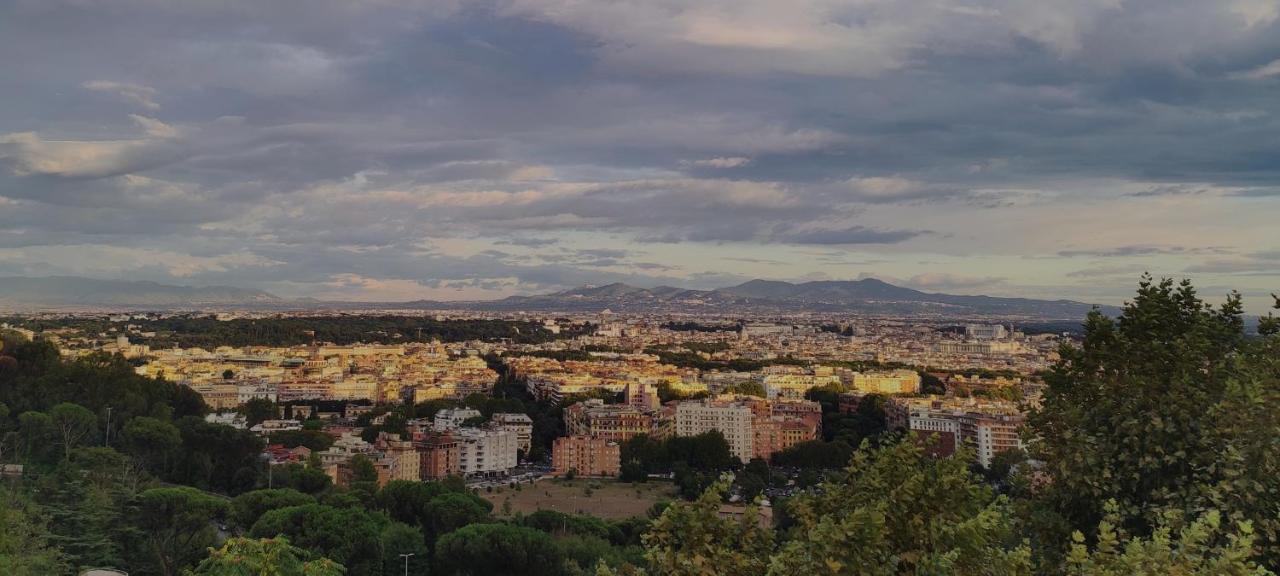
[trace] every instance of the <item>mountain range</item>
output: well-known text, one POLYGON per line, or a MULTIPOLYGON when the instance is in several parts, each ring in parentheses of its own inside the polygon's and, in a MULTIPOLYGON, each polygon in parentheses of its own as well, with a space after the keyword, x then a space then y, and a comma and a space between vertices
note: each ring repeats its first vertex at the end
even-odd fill
POLYGON ((0 308, 85 307, 102 306, 106 307, 167 309, 174 308, 198 308, 202 306, 243 306, 283 304, 289 302, 264 291, 224 286, 195 287, 168 285, 148 281, 104 280, 79 277, 62 276, 58 277, 0 277, 0 308))
MULTIPOLYGON (((454 302, 427 301, 367 303, 285 299, 263 291, 223 286, 201 287, 176 286, 142 281, 102 280, 74 277, 21 278, 0 276, 0 308, 25 309, 83 307, 104 307, 163 310, 238 307, 268 309, 444 309, 490 311, 594 312, 605 311, 727 314, 740 313, 795 313, 812 312, 941 317, 987 316, 1079 320, 1092 308, 1091 304, 1067 300, 1052 300, 930 293, 898 286, 875 279, 794 283, 756 279, 736 286, 702 291, 668 286, 642 288, 619 283, 597 286, 587 286, 543 295, 514 296, 498 300, 454 302)), ((1118 309, 1102 306, 1103 311, 1112 314, 1118 309)))

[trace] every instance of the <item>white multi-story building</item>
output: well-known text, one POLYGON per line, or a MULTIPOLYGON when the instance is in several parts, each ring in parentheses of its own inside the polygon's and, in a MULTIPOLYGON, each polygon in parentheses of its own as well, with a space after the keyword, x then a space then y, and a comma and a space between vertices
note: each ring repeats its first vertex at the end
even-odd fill
POLYGON ((467 408, 454 408, 452 409, 443 409, 438 411, 433 418, 433 428, 437 431, 447 431, 457 429, 468 419, 481 417, 483 415, 478 410, 467 408))
POLYGON ((894 398, 886 406, 886 418, 890 428, 953 435, 955 446, 967 446, 974 450, 976 460, 985 467, 990 466, 992 459, 1002 451, 1024 448, 1020 433, 1025 417, 1014 403, 998 401, 979 401, 975 399, 927 398, 894 398))
POLYGON ((491 422, 496 428, 510 431, 516 434, 518 450, 526 454, 530 451, 533 425, 532 421, 528 415, 520 413, 494 413, 491 418, 491 422))
POLYGON ((984 340, 996 340, 1008 338, 1008 333, 1006 329, 1003 325, 992 325, 970 324, 965 327, 966 336, 973 338, 984 340))
POLYGON ((453 431, 453 435, 457 442, 459 459, 459 470, 463 476, 487 476, 508 474, 517 464, 517 443, 516 433, 508 430, 469 428, 459 428, 453 431))
POLYGON ((753 413, 750 407, 743 403, 708 400, 680 402, 676 407, 675 424, 675 431, 678 436, 694 436, 714 430, 721 432, 728 443, 732 454, 744 462, 749 461, 753 453, 753 433, 752 429, 753 413))

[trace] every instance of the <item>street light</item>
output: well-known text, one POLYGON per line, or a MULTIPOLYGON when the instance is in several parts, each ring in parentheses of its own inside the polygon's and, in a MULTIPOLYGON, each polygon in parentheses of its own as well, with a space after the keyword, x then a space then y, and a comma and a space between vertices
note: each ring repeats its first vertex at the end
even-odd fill
POLYGON ((408 553, 406 554, 399 554, 399 558, 400 557, 404 559, 404 576, 408 576, 408 568, 409 558, 416 555, 416 553, 408 553))

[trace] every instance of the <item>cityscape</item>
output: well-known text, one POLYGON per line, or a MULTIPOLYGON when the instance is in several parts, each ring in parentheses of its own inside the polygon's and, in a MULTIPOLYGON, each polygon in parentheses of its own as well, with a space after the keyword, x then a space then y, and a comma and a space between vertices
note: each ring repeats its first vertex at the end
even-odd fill
POLYGON ((255 0, 0 0, 0 499, 0 576, 1276 576, 1280 567, 1280 0, 1079 0, 255 0))

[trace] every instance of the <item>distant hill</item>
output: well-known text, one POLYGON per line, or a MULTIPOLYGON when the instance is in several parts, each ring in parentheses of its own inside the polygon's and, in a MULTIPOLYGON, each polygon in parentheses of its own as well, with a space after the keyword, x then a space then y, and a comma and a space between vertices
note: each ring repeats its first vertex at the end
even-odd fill
MULTIPOLYGON (((954 318, 972 316, 996 316, 1041 320, 1079 320, 1092 308, 1091 304, 1065 300, 1043 300, 927 293, 874 279, 794 283, 756 279, 739 285, 711 290, 700 290, 663 286, 648 289, 617 283, 600 286, 586 286, 549 294, 510 297, 499 300, 458 302, 425 301, 401 302, 330 302, 307 299, 283 299, 264 291, 222 286, 200 287, 178 286, 142 281, 100 280, 76 277, 21 278, 0 276, 0 309, 28 309, 90 307, 108 307, 142 309, 188 309, 230 307, 307 310, 382 309, 575 312, 682 313, 732 314, 737 313, 782 314, 805 313, 857 313, 889 316, 954 318)), ((1103 306, 1104 313, 1115 314, 1119 309, 1103 306)))
POLYGON ((0 277, 0 306, 20 308, 46 307, 50 308, 99 306, 153 308, 197 308, 202 306, 279 304, 285 301, 274 295, 263 291, 223 286, 195 287, 168 285, 147 281, 103 280, 78 277, 0 277))
MULTIPOLYGON (((466 303, 467 308, 493 310, 593 311, 611 310, 617 312, 770 312, 783 313, 806 312, 857 312, 871 314, 951 317, 992 315, 1041 319, 1081 319, 1095 305, 1068 300, 1043 300, 930 293, 893 285, 876 279, 845 281, 819 281, 799 283, 755 279, 736 286, 710 290, 693 290, 666 286, 646 289, 618 283, 601 286, 588 286, 546 295, 512 297, 496 301, 466 303)), ((1119 311, 1116 307, 1101 306, 1105 313, 1114 314, 1119 311)))

